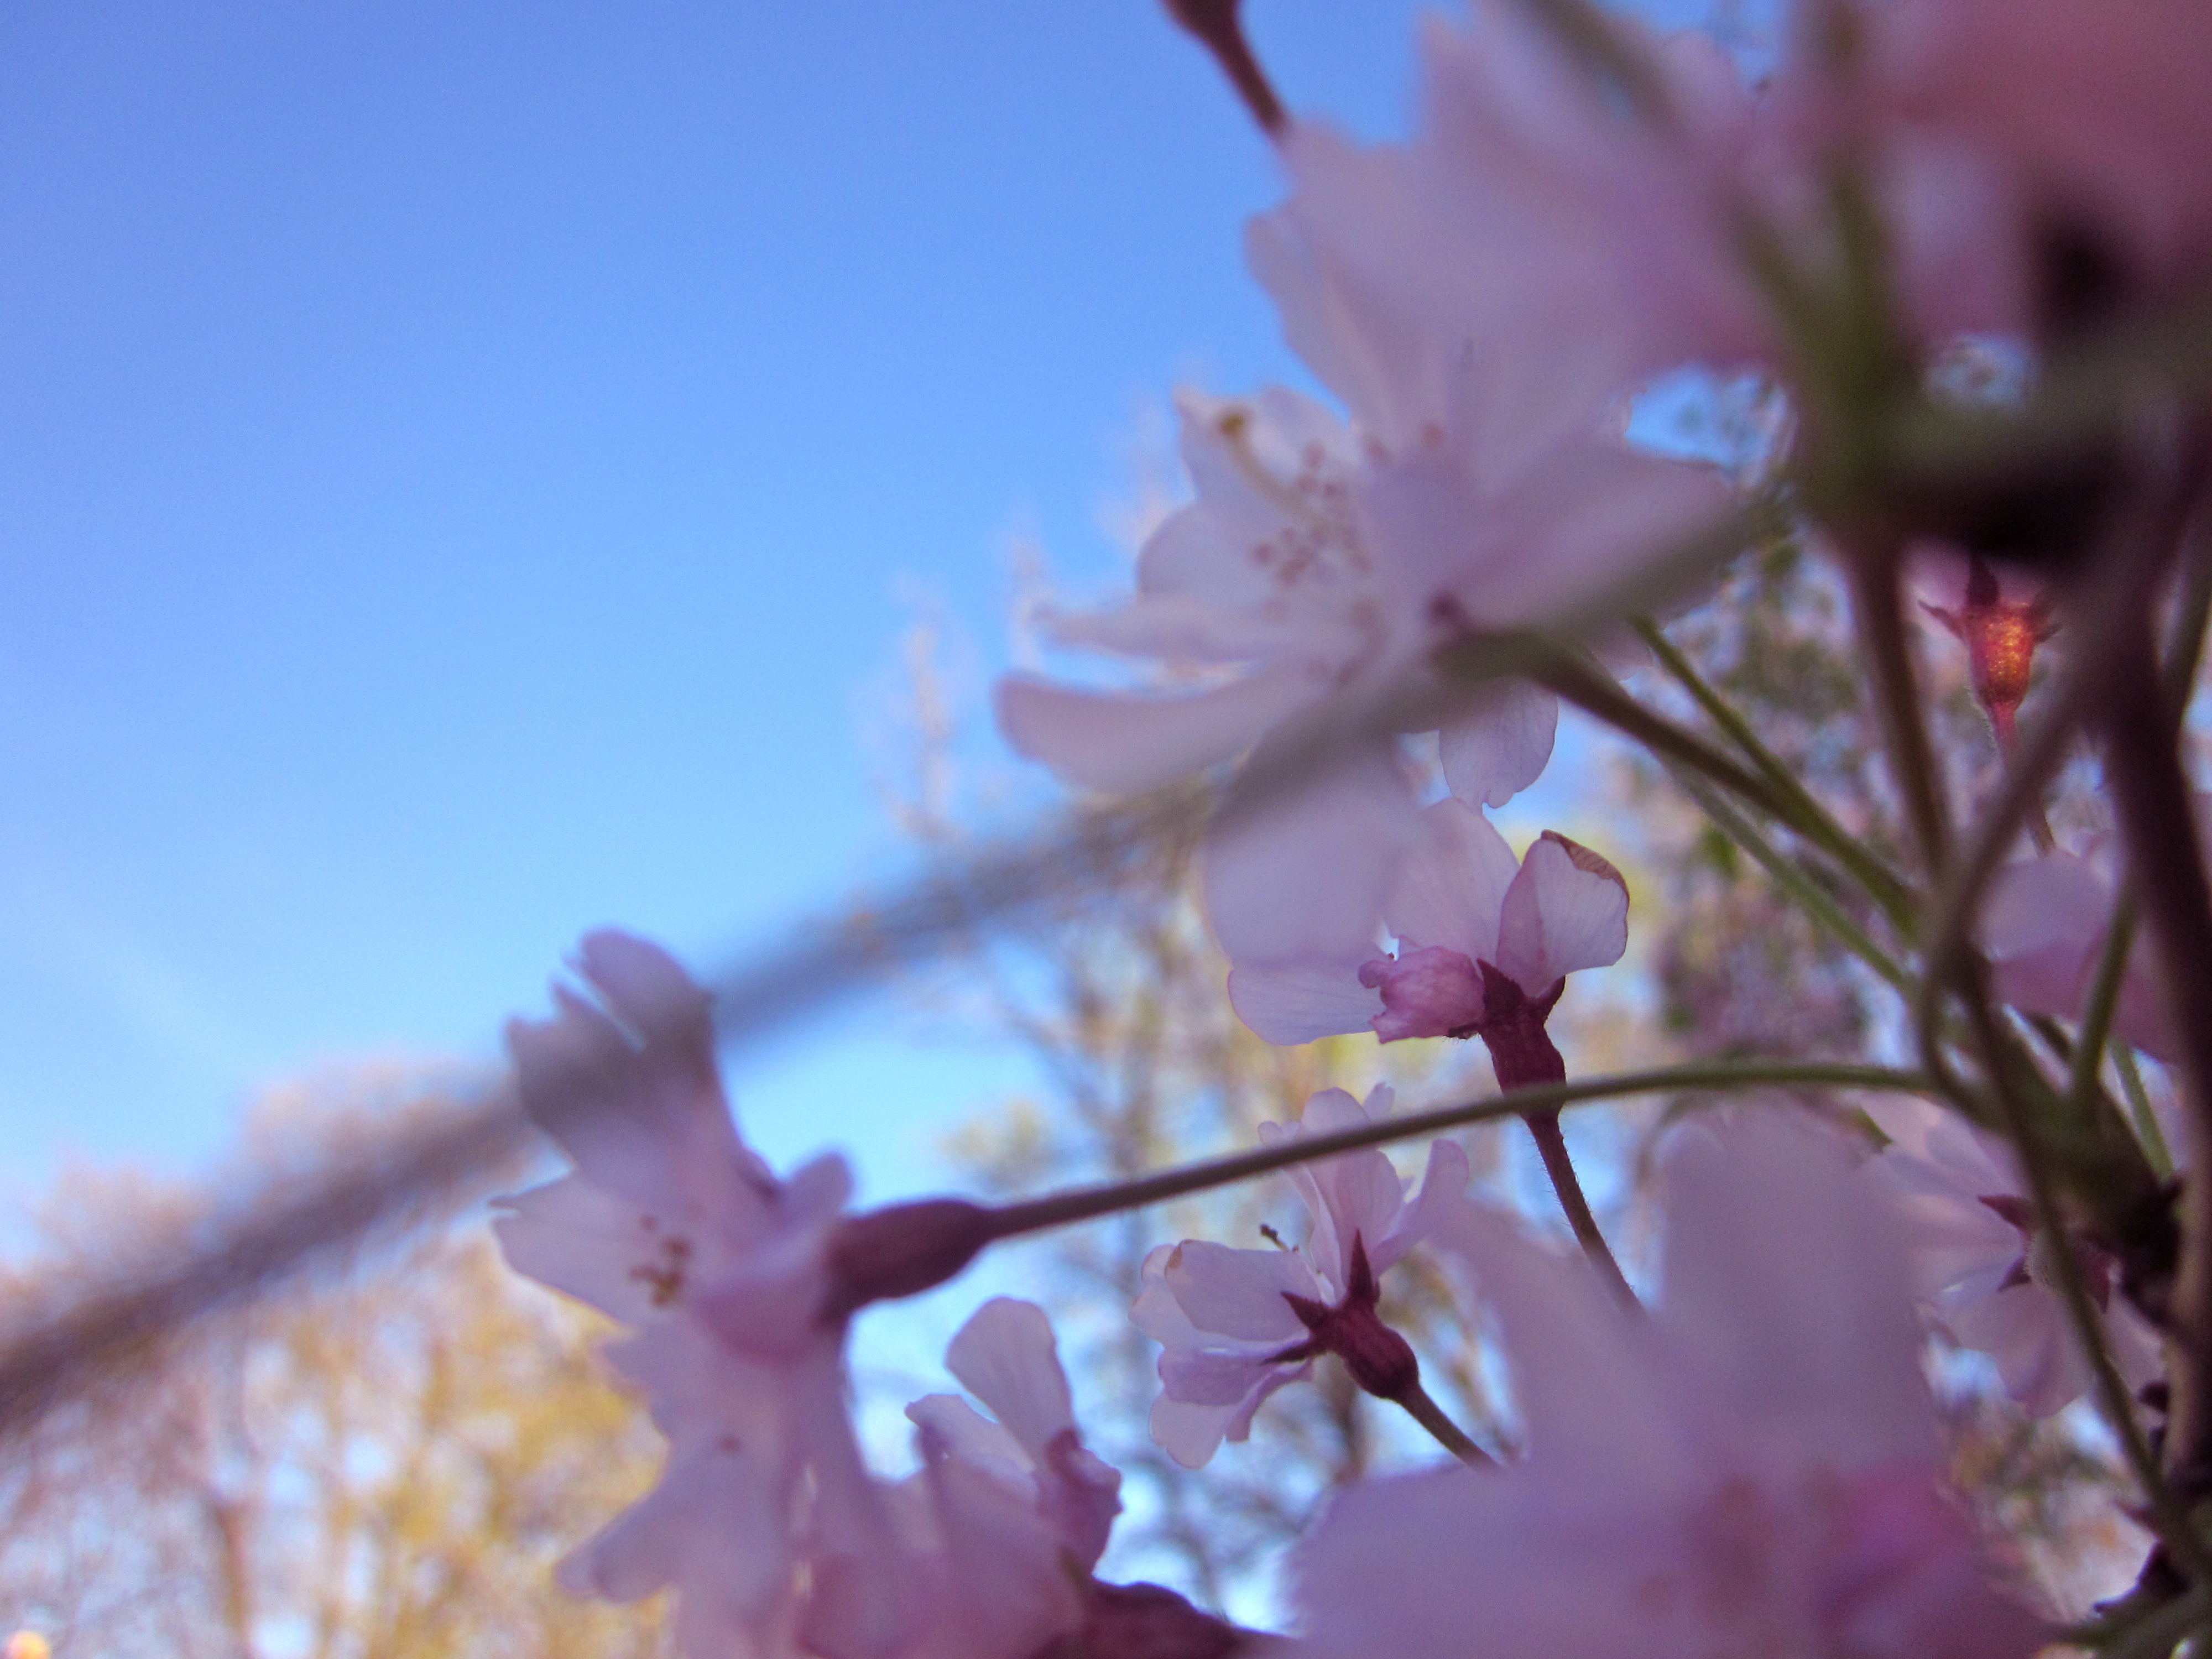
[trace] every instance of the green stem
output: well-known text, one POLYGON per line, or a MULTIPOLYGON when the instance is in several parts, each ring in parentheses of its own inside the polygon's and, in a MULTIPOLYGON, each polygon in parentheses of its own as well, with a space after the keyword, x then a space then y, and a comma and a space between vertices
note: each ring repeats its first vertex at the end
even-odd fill
POLYGON ((2101 1090, 2100 1076, 2134 936, 2136 918, 2132 896, 2124 890, 2113 908, 2075 1037, 2067 1095, 2070 1118, 2079 1121, 2091 1115, 2101 1090))
MULTIPOLYGON (((2047 1253, 2055 1266, 2062 1298, 2076 1340, 2091 1364, 2100 1406, 2143 1492, 2160 1536, 2190 1569, 2193 1577, 2202 1578, 2208 1563, 2188 1514, 2166 1480, 2136 1415, 2133 1399, 2112 1357, 2104 1323, 2089 1295, 2034 1114, 2004 1078, 1997 1078, 1995 1091, 2028 1184, 2039 1233, 2053 1246, 2047 1253)), ((1969 998, 1969 1017, 1982 1029, 1984 1048, 1996 1052, 1995 1017, 1984 996, 1969 998)), ((2090 1048, 2086 1042, 2077 1048, 2077 1056, 2090 1048)))
POLYGON ((1766 745, 1744 716, 1706 680, 1690 659, 1650 618, 1639 618, 1632 625, 1668 673, 1683 688, 1774 789, 1792 804, 1793 814, 1783 821, 1809 827, 1801 832, 1848 868, 1897 925, 1910 927, 1913 917, 1911 892, 1903 879, 1844 830, 1804 787, 1790 767, 1766 745))
POLYGON ((1716 791, 1695 775, 1676 769, 1672 778, 1720 830, 1763 867, 1790 897, 1886 981, 1909 997, 1917 981, 1844 911, 1814 875, 1783 854, 1716 791))
POLYGON ((1700 738, 1638 702, 1611 678, 1563 650, 1547 654, 1532 665, 1528 677, 1569 702, 1638 742, 1662 759, 1700 773, 1789 827, 1838 860, 1902 926, 1909 926, 1914 906, 1911 896, 1887 867, 1816 810, 1811 817, 1800 811, 1791 797, 1700 738))
POLYGON ((2114 1060, 2127 1098, 2131 1120, 2150 1163, 2160 1181, 2171 1180, 2176 1171, 2172 1157, 2144 1084, 2133 1048, 2123 1043, 2113 1046, 2114 1060))
POLYGON ((1477 1444, 1437 1406, 1417 1379, 1403 1392, 1391 1398, 1443 1447, 1462 1462, 1475 1468, 1497 1468, 1497 1461, 1477 1444))
POLYGON ((1252 1179, 1295 1164, 1574 1104, 1626 1096, 1781 1086, 1852 1089, 1930 1096, 1936 1092, 1931 1081, 1920 1073, 1865 1065, 1751 1060, 1707 1061, 1522 1088, 1484 1099, 1299 1139, 1121 1182, 1065 1190, 991 1209, 988 1237, 996 1241, 1064 1226, 1252 1179))
POLYGON ((1896 549, 1885 544, 1852 548, 1847 559, 1858 630, 1870 660, 1874 694, 1894 779, 1913 830, 1923 867, 1932 880, 1941 876, 1949 860, 1950 828, 1939 769, 1923 719, 1917 675, 1905 634, 1895 574, 1896 549))

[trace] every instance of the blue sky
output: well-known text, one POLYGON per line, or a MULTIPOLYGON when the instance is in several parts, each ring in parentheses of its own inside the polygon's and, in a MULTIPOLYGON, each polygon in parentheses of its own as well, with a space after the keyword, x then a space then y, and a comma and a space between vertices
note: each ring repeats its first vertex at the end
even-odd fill
MULTIPOLYGON (((1186 378, 1233 390, 1296 373, 1238 254, 1241 221, 1277 191, 1270 158, 1198 52, 1141 0, 766 4, 118 3, 21 0, 0 11, 0 1110, 14 1194, 33 1192, 70 1155, 193 1167, 214 1155, 256 1089, 307 1067, 358 1056, 491 1053, 504 1014, 538 1005, 546 974, 582 928, 621 921, 702 959, 897 866, 862 734, 918 592, 964 619, 990 665, 1012 535, 1034 534, 1078 570, 1111 557, 1097 509, 1121 488, 1136 413, 1186 378)), ((779 1156, 846 1135, 878 1193, 928 1179, 922 1152, 941 1125, 1010 1076, 1007 1061, 941 1041, 881 1000, 739 1060, 749 1123, 779 1156)), ((1254 30, 1291 102, 1381 133, 1404 119, 1415 8, 1392 0, 1255 0, 1254 30)))

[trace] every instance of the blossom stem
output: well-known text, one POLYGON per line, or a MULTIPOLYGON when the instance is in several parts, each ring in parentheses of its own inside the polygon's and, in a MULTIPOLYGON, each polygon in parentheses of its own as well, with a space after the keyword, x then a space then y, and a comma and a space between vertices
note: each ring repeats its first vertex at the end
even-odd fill
POLYGON ((2114 1058, 2133 1124, 2153 1168, 2161 1180, 2170 1180, 2175 1173, 2172 1153, 2150 1101, 2132 1048, 2125 1043, 2113 1045, 2114 1058))
POLYGON ((1241 24, 1239 0, 1166 0, 1166 8, 1172 17, 1204 45, 1265 135, 1279 141, 1288 126, 1287 114, 1249 46, 1241 24))
MULTIPOLYGON (((2173 741, 2169 701, 2154 661, 2148 615, 2139 611, 2133 636, 2106 664, 2106 691, 2096 709, 2118 821, 2172 1006, 2185 1092, 2192 1108, 2191 1167, 2212 1170, 2212 1028, 2191 1000, 2212 978, 2212 890, 2198 842, 2190 786, 2173 741)), ((2178 1366, 2169 1466, 2197 1478, 2212 1474, 2212 1182, 2197 1181, 2184 1186, 2184 1249, 2173 1310, 2178 1366)))
POLYGON ((1783 820, 1833 856, 1856 878, 1894 922, 1909 927, 1911 916, 1910 891, 1902 878, 1846 833, 1783 761, 1764 742, 1744 716, 1705 678, 1690 659, 1650 617, 1638 618, 1634 628, 1662 666, 1774 788, 1793 805, 1793 815, 1783 820))
MULTIPOLYGON (((2016 1089, 2000 1086, 1996 1092, 2027 1180, 2039 1233, 2055 1246, 2049 1251, 2074 1334, 2091 1364, 2100 1407, 2142 1487, 2162 1540, 2201 1581, 2208 1563, 2188 1514, 2160 1467, 2136 1413, 2133 1399, 2113 1360, 2104 1322, 2089 1295, 2044 1139, 2034 1116, 2016 1089)), ((2101 1032, 2094 1046, 2086 1024, 2075 1058, 2102 1048, 2101 1032)), ((1987 1002, 1977 998, 1976 1016, 1994 1024, 1987 1002)))
POLYGON ((1642 1307, 1601 1231, 1581 1185, 1564 1137, 1559 1109, 1524 1113, 1524 1118, 1537 1146, 1553 1189, 1582 1249, 1610 1290, 1628 1307, 1642 1307))
POLYGON ((1786 856, 1715 790, 1694 775, 1679 769, 1669 769, 1673 779, 1719 829, 1762 866, 1779 887, 1817 922, 1894 988, 1909 996, 1916 987, 1913 976, 1875 943, 1822 886, 1817 876, 1786 856))
POLYGON ((1408 1387, 1390 1397, 1444 1448, 1465 1464, 1476 1468, 1496 1468, 1498 1461, 1471 1439, 1432 1399, 1417 1380, 1408 1387))
POLYGON ((1923 870, 1934 879, 1947 867, 1950 852, 1950 828, 1939 769, 1923 717, 1917 676, 1905 635, 1896 576, 1896 548, 1883 540, 1850 549, 1847 561, 1858 633, 1869 657, 1874 693, 1894 781, 1903 799, 1923 870))
POLYGON ((1639 743, 1659 757, 1699 772, 1802 835, 1837 859, 1901 925, 1909 925, 1915 901, 1897 876, 1816 808, 1811 817, 1799 811, 1792 798, 1697 736, 1641 703, 1612 680, 1563 650, 1550 654, 1531 672, 1531 678, 1567 702, 1639 743))
POLYGON ((995 1207, 990 1211, 989 1236, 998 1241, 1097 1218, 1257 1177, 1291 1165, 1369 1147, 1588 1102, 1628 1096, 1778 1086, 1826 1087, 1935 1096, 1934 1083, 1919 1073, 1871 1066, 1758 1060, 1717 1060, 1518 1088, 1494 1097, 1291 1141, 1125 1182, 1066 1190, 995 1207))

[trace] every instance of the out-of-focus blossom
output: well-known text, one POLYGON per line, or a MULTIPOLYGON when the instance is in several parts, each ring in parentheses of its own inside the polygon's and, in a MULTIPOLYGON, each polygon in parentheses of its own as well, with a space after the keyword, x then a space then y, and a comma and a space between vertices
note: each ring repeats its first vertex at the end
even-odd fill
MULTIPOLYGON (((1735 252, 1717 230, 1717 185, 1735 173, 1754 139, 1753 106, 1723 52, 1705 35, 1686 34, 1662 47, 1633 23, 1620 24, 1620 40, 1656 74, 1632 96, 1578 61, 1531 14, 1500 0, 1476 0, 1461 28, 1431 19, 1421 36, 1422 118, 1409 145, 1363 148, 1319 124, 1300 125, 1282 143, 1294 191, 1283 208, 1255 222, 1248 244, 1255 270, 1277 301, 1291 343, 1370 430, 1398 453, 1413 453, 1444 419, 1454 377, 1500 340, 1540 340, 1545 349, 1501 355, 1516 385, 1494 405, 1502 414, 1518 402, 1549 414, 1583 415, 1623 398, 1652 371, 1697 358, 1736 361, 1763 354, 1759 306, 1735 252), (1674 140, 1662 143, 1650 121, 1656 103, 1673 112, 1674 140)), ((1539 448, 1560 429, 1540 424, 1520 441, 1539 448)))
POLYGON ((1910 3, 1863 9, 1877 21, 1881 71, 1899 106, 1912 118, 1963 140, 2005 179, 2016 222, 2013 244, 2029 267, 2044 329, 2058 332, 2101 321, 2130 303, 2158 297, 2201 276, 2212 263, 2212 107, 2202 95, 2201 66, 2212 60, 2212 15, 2193 0, 1910 0, 1910 3))
MULTIPOLYGON (((2009 1150, 1958 1117, 1924 1102, 1886 1097, 1863 1105, 1892 1143, 1868 1165, 1868 1177, 1883 1188, 1910 1226, 1909 1261, 1915 1295, 1961 1346, 1986 1353, 1996 1364, 2007 1393, 2033 1415, 2049 1416, 2086 1393, 2094 1382, 2089 1363, 2073 1332, 2051 1256, 2061 1243, 2037 1230, 2023 1181, 2009 1150)), ((2113 1297, 2115 1270, 2109 1255, 2088 1241, 2070 1240, 2084 1282, 2104 1316, 2113 1359, 2132 1389, 2153 1380, 2161 1371, 2158 1334, 2124 1298, 2113 1297)))
POLYGON ((833 1279, 831 1252, 849 1181, 842 1159, 824 1157, 781 1182, 739 1139, 716 1073, 709 1000, 663 951, 630 935, 601 931, 584 939, 575 966, 599 1003, 556 986, 555 1020, 514 1023, 507 1032, 524 1108, 575 1162, 574 1173, 509 1200, 496 1231, 516 1269, 601 1309, 633 1333, 610 1348, 611 1362, 641 1389, 670 1449, 656 1489, 562 1564, 561 1582, 575 1593, 629 1601, 674 1585, 680 1638, 692 1658, 783 1654, 799 1636, 798 1574, 848 1578, 860 1588, 840 1601, 834 1659, 874 1659, 892 1651, 907 1631, 886 1513, 862 1466, 846 1414, 842 1321, 822 1317, 833 1279))
MULTIPOLYGON (((1144 1285, 1131 1316, 1164 1350, 1158 1366, 1164 1390, 1152 1413, 1152 1437, 1179 1462, 1194 1468, 1209 1461, 1224 1438, 1243 1441, 1257 1409, 1276 1389, 1309 1376, 1320 1353, 1338 1352, 1360 1380, 1360 1367, 1372 1360, 1377 1370, 1412 1363, 1411 1351, 1375 1316, 1379 1277, 1426 1235, 1441 1201, 1463 1190, 1470 1174, 1465 1154, 1455 1142, 1433 1142, 1419 1195, 1408 1201, 1401 1178, 1381 1151, 1368 1149, 1291 1167, 1288 1173, 1311 1217, 1309 1235, 1297 1249, 1248 1250, 1195 1240, 1155 1249, 1143 1265, 1144 1285)), ((1372 1090, 1364 1106, 1340 1089, 1313 1095, 1297 1125, 1262 1127, 1262 1139, 1270 1146, 1364 1125, 1388 1115, 1394 1096, 1387 1084, 1372 1090)))
MULTIPOLYGON (((1481 811, 1449 798, 1422 812, 1419 848, 1403 861, 1380 919, 1399 944, 1395 957, 1373 953, 1377 927, 1370 921, 1364 956, 1356 934, 1327 953, 1255 966, 1240 963, 1231 973, 1231 994, 1245 1022, 1272 1042, 1288 1042, 1370 1026, 1383 1041, 1437 1036, 1484 1036, 1506 1087, 1559 1076, 1543 1024, 1570 972, 1616 962, 1626 949, 1627 892, 1619 872, 1602 858, 1555 832, 1546 832, 1519 860, 1481 811)), ((1218 915, 1228 899, 1256 908, 1271 896, 1257 887, 1215 897, 1218 915)))
POLYGON ((1940 549, 1926 549, 1916 559, 1910 575, 1923 611, 1966 648, 1969 681, 1978 702, 1987 714, 2001 748, 2009 753, 2016 739, 2016 715, 2029 690, 2035 651, 2058 630, 2049 594, 2033 577, 2014 569, 1998 570, 1983 559, 1940 549))
MULTIPOLYGON (((1991 882, 1980 921, 1981 941, 1994 969, 1995 988, 2001 1000, 2025 1012, 2071 1020, 2082 1016, 2118 898, 2106 848, 2099 846, 2085 856, 2059 852, 2016 862, 1999 871, 1991 882)), ((2172 1059, 2176 1052, 2171 1019, 2148 939, 2139 933, 2133 942, 2115 1006, 2112 1030, 2117 1036, 2158 1059, 2172 1059)))
POLYGON ((988 1419, 957 1395, 932 1395, 908 1407, 925 1466, 902 1494, 922 1508, 935 1553, 939 1607, 929 1651, 981 1659, 1027 1659, 1081 1628, 1086 1600, 1081 1589, 1104 1547, 1119 1503, 1120 1474, 1083 1448, 1048 1320, 1035 1304, 1002 1297, 986 1303, 955 1337, 946 1356, 951 1370, 994 1415, 988 1419))
POLYGON ((955 1337, 947 1355, 948 1368, 994 1415, 987 1419, 957 1395, 930 1395, 909 1407, 925 1467, 897 1492, 929 1600, 928 1634, 910 1650, 911 1659, 1031 1659, 1063 1651, 1097 1656, 1175 1656, 1175 1659, 1219 1659, 1242 1644, 1244 1635, 1157 1585, 1105 1585, 1091 1576, 1119 1510, 1120 1474, 1083 1447, 1048 1319, 1036 1304, 1000 1297, 985 1304, 955 1337))
POLYGON ((1504 363, 1522 386, 1492 406, 1538 410, 1521 437, 1531 452, 1591 409, 1623 402, 1659 372, 1691 363, 1718 369, 1787 364, 1795 354, 1775 294, 1753 272, 1752 227, 1771 257, 1826 284, 1840 255, 1831 215, 1832 161, 1848 154, 1887 218, 1901 323, 1923 345, 2014 325, 2021 314, 2016 264, 1996 242, 2007 212, 1996 172, 1966 138, 1899 113, 1852 68, 1840 72, 1817 27, 1797 27, 1765 92, 1753 94, 1718 42, 1697 31, 1660 40, 1632 20, 1607 15, 1604 46, 1583 55, 1541 15, 1508 0, 1475 0, 1462 27, 1432 20, 1422 37, 1423 116, 1410 143, 1363 148, 1316 123, 1296 125, 1280 141, 1295 189, 1284 208, 1258 222, 1250 239, 1254 268, 1275 296, 1293 347, 1400 457, 1449 430, 1450 380, 1498 338, 1541 339, 1548 349, 1504 363))
POLYGON ((1630 1652, 1667 1659, 1765 1652, 1834 1659, 2027 1659, 2049 1632, 1990 1582, 1970 1518, 1943 1487, 1941 1449, 1892 1218, 1830 1136, 1803 1122, 1748 1119, 1683 1136, 1664 1168, 1665 1302, 1648 1317, 1623 1310, 1585 1266, 1543 1250, 1504 1215, 1468 1201, 1449 1206, 1437 1235, 1496 1310, 1528 1448, 1523 1461, 1502 1471, 1451 1469, 1366 1482, 1341 1494, 1294 1563, 1306 1639, 1328 1659, 1456 1659, 1477 1632, 1484 1650, 1600 1659, 1630 1652))

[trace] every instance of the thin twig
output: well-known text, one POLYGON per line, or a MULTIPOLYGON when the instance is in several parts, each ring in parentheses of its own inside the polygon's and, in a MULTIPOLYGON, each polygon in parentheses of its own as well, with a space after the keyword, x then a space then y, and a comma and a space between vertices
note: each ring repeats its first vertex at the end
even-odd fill
POLYGON ((1566 1146, 1558 1109, 1528 1113, 1524 1119, 1535 1142, 1549 1182, 1582 1250, 1610 1291, 1626 1306, 1640 1310, 1641 1304, 1619 1265, 1593 1214, 1566 1146))

